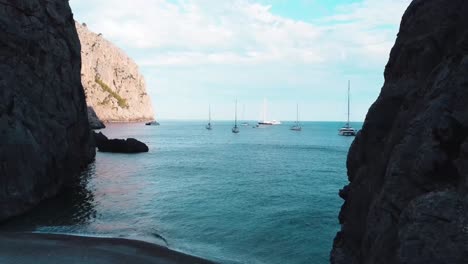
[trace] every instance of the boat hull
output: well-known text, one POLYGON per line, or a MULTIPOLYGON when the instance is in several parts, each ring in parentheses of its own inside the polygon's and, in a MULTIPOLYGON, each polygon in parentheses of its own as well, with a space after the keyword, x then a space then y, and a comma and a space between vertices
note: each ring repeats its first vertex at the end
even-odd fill
POLYGON ((342 136, 356 136, 356 133, 354 132, 339 132, 339 135, 342 136))
POLYGON ((338 134, 341 136, 356 136, 357 132, 356 130, 350 128, 347 128, 339 130, 338 134))

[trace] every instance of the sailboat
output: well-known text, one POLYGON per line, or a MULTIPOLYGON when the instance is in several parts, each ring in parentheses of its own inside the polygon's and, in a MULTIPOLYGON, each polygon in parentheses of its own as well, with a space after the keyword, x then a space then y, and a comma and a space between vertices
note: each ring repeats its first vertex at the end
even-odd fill
POLYGON ((239 129, 237 125, 237 100, 236 98, 235 109, 235 124, 233 128, 232 129, 232 133, 236 133, 235 134, 239 133, 239 129))
POLYGON ((339 131, 339 135, 342 136, 356 136, 357 133, 355 129, 350 126, 350 81, 348 81, 348 102, 347 111, 348 109, 347 116, 347 122, 339 131))
POLYGON ((273 121, 266 120, 267 106, 266 99, 264 99, 263 112, 263 120, 258 122, 257 127, 264 126, 280 125, 281 123, 280 121, 272 120, 273 121))
POLYGON ((297 105, 297 116, 296 120, 295 125, 293 125, 290 129, 290 130, 297 131, 301 131, 302 129, 302 128, 299 122, 299 112, 298 103, 297 105))
POLYGON ((243 105, 242 120, 244 120, 241 124, 241 126, 249 126, 249 123, 245 121, 245 105, 243 105))
POLYGON ((211 117, 211 107, 209 104, 209 118, 207 126, 206 124, 206 129, 208 130, 212 130, 211 117))

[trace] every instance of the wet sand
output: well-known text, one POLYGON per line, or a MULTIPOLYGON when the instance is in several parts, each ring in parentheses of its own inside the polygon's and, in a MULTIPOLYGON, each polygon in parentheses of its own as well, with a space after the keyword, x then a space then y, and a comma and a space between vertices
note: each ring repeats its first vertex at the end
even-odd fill
POLYGON ((60 263, 75 264, 97 264, 150 263, 165 264, 188 263, 208 264, 213 262, 168 249, 164 247, 149 243, 140 241, 116 238, 107 238, 85 237, 65 235, 26 233, 0 233, 0 263, 29 264, 35 264, 39 263, 50 264, 60 263))

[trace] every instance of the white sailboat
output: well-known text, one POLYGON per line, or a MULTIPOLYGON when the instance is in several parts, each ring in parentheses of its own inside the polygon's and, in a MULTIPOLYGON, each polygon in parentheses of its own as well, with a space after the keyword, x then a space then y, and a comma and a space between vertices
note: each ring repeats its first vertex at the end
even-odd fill
POLYGON ((209 104, 209 118, 207 126, 206 124, 206 129, 208 130, 212 130, 211 117, 211 107, 209 104))
POLYGON ((243 105, 242 120, 244 120, 241 124, 241 126, 249 126, 249 123, 245 121, 245 105, 243 105))
POLYGON ((302 129, 302 127, 299 122, 299 112, 298 103, 297 106, 297 114, 295 125, 293 125, 290 129, 290 130, 297 131, 301 131, 302 129))
POLYGON ((265 126, 280 125, 281 123, 280 121, 272 120, 271 121, 267 120, 267 106, 266 99, 264 99, 263 112, 263 120, 258 122, 257 126, 265 126))
POLYGON ((232 133, 235 133, 236 134, 240 132, 238 127, 237 124, 237 100, 236 98, 235 109, 235 123, 233 128, 232 129, 232 133))
POLYGON ((347 111, 348 109, 347 116, 347 122, 339 131, 339 135, 342 136, 356 136, 357 133, 355 129, 350 126, 350 81, 348 81, 348 102, 347 111))

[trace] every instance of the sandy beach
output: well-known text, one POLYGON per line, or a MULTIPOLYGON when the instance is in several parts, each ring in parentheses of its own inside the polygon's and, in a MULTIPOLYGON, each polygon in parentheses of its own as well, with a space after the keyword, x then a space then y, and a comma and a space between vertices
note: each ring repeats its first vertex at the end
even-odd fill
POLYGON ((91 264, 150 263, 165 264, 188 263, 196 263, 201 264, 213 262, 171 250, 167 248, 149 243, 140 241, 116 238, 106 238, 86 237, 66 235, 27 233, 0 233, 0 263, 29 264, 60 264, 64 263, 71 264, 91 264))

